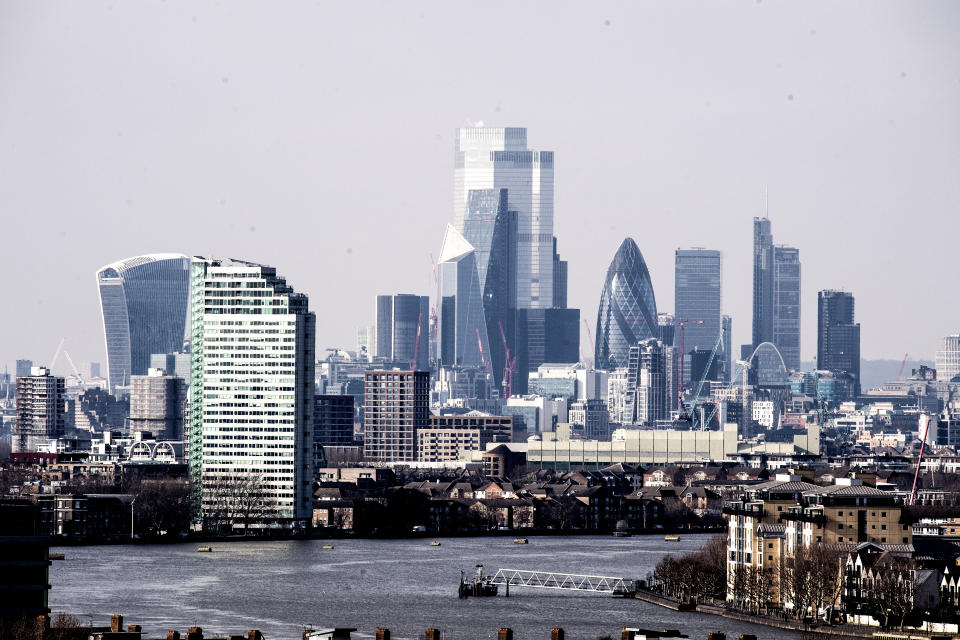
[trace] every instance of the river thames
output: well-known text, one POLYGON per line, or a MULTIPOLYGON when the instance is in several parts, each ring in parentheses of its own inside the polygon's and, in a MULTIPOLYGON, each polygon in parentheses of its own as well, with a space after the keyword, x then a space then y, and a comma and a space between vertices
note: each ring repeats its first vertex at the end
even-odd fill
POLYGON ((54 615, 62 610, 98 625, 108 624, 111 613, 122 613, 127 624, 141 624, 147 638, 164 637, 167 630, 201 626, 206 636, 245 633, 249 629, 260 629, 268 640, 299 640, 303 628, 356 627, 354 637, 371 638, 377 627, 389 628, 395 640, 418 640, 428 627, 437 627, 450 640, 495 640, 498 627, 512 627, 517 640, 548 639, 552 627, 564 627, 569 640, 591 640, 608 635, 618 639, 621 627, 677 628, 694 639, 705 640, 707 632, 720 630, 732 639, 745 632, 761 638, 791 639, 797 634, 699 613, 680 613, 632 599, 615 598, 608 595, 511 587, 510 597, 478 598, 459 600, 457 590, 461 569, 471 575, 476 564, 484 564, 487 574, 503 568, 589 574, 644 579, 665 554, 689 552, 701 547, 710 536, 694 534, 669 543, 660 536, 614 538, 610 536, 530 537, 527 545, 514 544, 509 537, 441 538, 441 546, 431 546, 429 539, 381 540, 242 541, 213 543, 213 553, 197 553, 197 544, 70 547, 54 549, 67 557, 52 564, 50 605, 54 615))

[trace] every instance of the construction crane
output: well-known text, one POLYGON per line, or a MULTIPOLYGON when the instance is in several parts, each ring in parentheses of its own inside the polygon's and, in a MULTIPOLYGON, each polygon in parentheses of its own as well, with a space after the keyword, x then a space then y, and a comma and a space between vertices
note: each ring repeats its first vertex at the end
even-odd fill
MULTIPOLYGON (((704 370, 703 374, 700 380, 693 398, 691 402, 690 411, 691 426, 695 426, 695 409, 704 385, 708 376, 714 360, 723 340, 723 328, 721 328, 704 370)), ((704 420, 702 418, 701 423, 701 431, 705 428, 704 420)))
POLYGON ((421 311, 418 317, 416 336, 415 348, 412 361, 410 367, 410 371, 415 371, 418 360, 419 346, 420 348, 421 331, 423 315, 421 311))
POLYGON ((433 304, 430 310, 432 323, 432 339, 436 342, 438 334, 439 317, 438 312, 440 301, 440 288, 438 274, 437 264, 431 251, 429 255, 431 260, 432 270, 436 291, 433 304))
MULTIPOLYGON (((581 359, 588 370, 593 369, 593 362, 595 358, 595 352, 593 353, 593 357, 589 360, 586 359, 583 353, 582 343, 580 350, 581 359)), ((589 344, 593 345, 593 349, 595 350, 595 345, 592 332, 586 318, 584 318, 583 322, 588 338, 589 344)))
POLYGON ((904 356, 897 375, 897 380, 903 379, 902 378, 902 376, 906 362, 909 356, 908 352, 904 356))
POLYGON ((70 356, 69 352, 67 350, 63 350, 64 356, 65 356, 73 371, 81 386, 85 386, 85 381, 83 377, 70 356))
POLYGON ((479 352, 481 359, 482 366, 492 375, 492 366, 487 363, 483 349, 481 336, 478 328, 475 329, 477 339, 479 352))
POLYGON ((678 358, 679 378, 679 392, 682 396, 684 389, 684 358, 685 354, 684 339, 684 327, 688 324, 693 324, 704 325, 704 320, 695 320, 684 318, 674 317, 674 325, 677 329, 678 358))
POLYGON ((49 364, 49 368, 52 374, 55 364, 61 352, 65 342, 65 337, 60 339, 60 341, 51 359, 49 364))
POLYGON ((516 365, 516 356, 511 358, 511 353, 504 333, 502 322, 498 321, 499 330, 504 350, 505 358, 504 369, 502 383, 504 390, 504 399, 511 398, 513 389, 513 377, 516 365))
MULTIPOLYGON (((748 372, 751 367, 750 361, 738 360, 735 363, 740 366, 740 372, 742 372, 741 395, 741 402, 745 404, 746 394, 746 390, 748 378, 748 372)), ((705 422, 708 426, 711 423, 719 408, 719 404, 715 404, 713 410, 705 422)), ((728 389, 732 389, 735 384, 735 380, 737 375, 736 373, 732 375, 728 384, 728 389)))
POLYGON ((922 461, 926 441, 929 430, 931 419, 927 414, 921 413, 918 419, 918 425, 919 429, 922 433, 921 449, 919 454, 911 491, 909 503, 912 507, 915 504, 916 490, 917 483, 922 461))

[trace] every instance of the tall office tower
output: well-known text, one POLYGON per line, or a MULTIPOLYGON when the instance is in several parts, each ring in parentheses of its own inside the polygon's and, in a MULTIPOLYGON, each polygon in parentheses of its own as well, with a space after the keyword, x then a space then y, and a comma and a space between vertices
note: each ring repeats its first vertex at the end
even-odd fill
POLYGON ((180 440, 183 436, 184 409, 186 401, 186 387, 184 379, 175 375, 167 375, 162 368, 150 368, 146 376, 131 376, 130 409, 130 431, 134 433, 151 433, 158 440, 180 440))
POLYGON ((289 527, 311 515, 313 467, 313 426, 315 371, 315 315, 309 311, 307 296, 292 289, 273 267, 235 260, 215 260, 198 257, 193 260, 191 274, 191 358, 189 460, 195 515, 211 526, 233 528, 242 518, 244 526, 289 527))
POLYGON ((653 288, 648 270, 640 251, 632 238, 626 238, 617 251, 608 269, 600 301, 596 326, 595 368, 609 371, 627 365, 630 348, 638 342, 659 335, 658 316, 653 288))
POLYGON ((773 342, 781 353, 788 371, 800 370, 801 281, 801 267, 798 249, 778 244, 774 249, 774 309, 773 342))
POLYGON ((546 363, 574 363, 580 360, 580 309, 522 309, 516 311, 515 336, 517 347, 512 354, 516 359, 513 394, 527 394, 529 373, 546 363))
POLYGON ((944 337, 941 349, 936 352, 935 359, 935 365, 937 373, 937 379, 949 382, 960 376, 960 335, 956 334, 944 337))
POLYGON ((509 208, 517 213, 516 308, 550 308, 554 306, 553 291, 554 154, 550 151, 534 151, 527 148, 526 128, 471 127, 458 129, 456 134, 454 184, 454 224, 457 230, 465 235, 465 221, 471 191, 497 189, 508 190, 509 208))
MULTIPOLYGON (((678 318, 682 318, 684 323, 684 352, 683 356, 684 368, 683 376, 686 386, 691 383, 690 353, 695 350, 712 350, 721 332, 722 320, 722 256, 720 251, 699 248, 677 249, 675 253, 675 313, 678 318)), ((716 357, 722 361, 722 356, 719 352, 716 357)))
POLYGON ((651 426, 658 420, 666 419, 669 415, 667 394, 668 378, 667 348, 659 339, 649 338, 631 347, 629 351, 629 361, 627 369, 628 389, 632 393, 628 395, 628 403, 632 404, 631 423, 651 426))
POLYGON ((817 368, 821 370, 848 373, 855 379, 855 394, 860 395, 860 325, 854 322, 854 298, 852 293, 833 290, 818 291, 818 337, 817 368))
POLYGON ((35 452, 49 440, 64 436, 65 424, 64 413, 65 401, 65 378, 51 375, 50 370, 44 367, 32 367, 29 375, 17 377, 16 386, 16 406, 17 418, 12 435, 12 453, 35 452))
POLYGON ((557 250, 557 238, 553 237, 553 270, 554 274, 553 285, 553 307, 561 309, 567 308, 568 263, 567 261, 561 260, 557 250))
POLYGON ((354 446, 354 395, 317 395, 315 400, 314 419, 314 445, 319 446, 354 446))
POLYGON ((99 362, 89 362, 89 377, 92 379, 101 378, 101 368, 99 362))
POLYGON ((437 267, 440 287, 439 318, 439 361, 446 366, 455 365, 473 367, 483 366, 486 362, 485 354, 490 353, 488 336, 477 266, 476 252, 473 246, 452 226, 448 224, 437 267))
POLYGON ((376 312, 375 327, 376 339, 373 352, 374 357, 385 359, 390 359, 392 355, 393 313, 393 297, 389 295, 378 295, 376 299, 376 312))
POLYGON ((486 338, 489 351, 485 352, 490 364, 497 388, 501 386, 505 360, 504 339, 511 345, 515 345, 513 324, 516 305, 517 221, 517 213, 508 208, 508 189, 470 189, 467 194, 467 207, 463 223, 463 236, 474 249, 487 333, 486 338))
POLYGON ((116 387, 128 385, 131 376, 146 374, 151 354, 177 352, 183 349, 187 328, 187 315, 190 278, 189 259, 181 254, 152 254, 122 260, 103 267, 97 273, 104 328, 107 356, 107 378, 110 391, 116 395, 116 387))
POLYGON ((722 381, 730 382, 733 375, 732 332, 732 317, 724 314, 721 318, 721 324, 723 332, 723 370, 722 381))
POLYGON ((389 462, 414 461, 416 455, 417 431, 428 427, 430 395, 429 383, 430 375, 428 371, 375 370, 365 372, 364 395, 364 456, 368 461, 389 462))
POLYGON ((30 376, 33 366, 33 361, 25 359, 17 359, 16 362, 16 377, 26 377, 30 376))
POLYGON ((413 364, 415 368, 425 369, 428 365, 429 353, 429 297, 410 294, 377 295, 377 322, 376 329, 377 357, 387 359, 394 363, 413 364))
POLYGON ((754 348, 763 342, 772 342, 774 338, 774 253, 770 219, 754 217, 753 222, 753 339, 752 344, 754 348))

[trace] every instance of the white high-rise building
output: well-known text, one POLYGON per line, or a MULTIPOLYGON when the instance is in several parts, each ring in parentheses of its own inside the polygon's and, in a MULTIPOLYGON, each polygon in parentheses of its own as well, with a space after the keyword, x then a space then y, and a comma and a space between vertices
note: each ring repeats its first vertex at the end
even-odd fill
POLYGON ((936 352, 935 361, 935 365, 937 373, 937 379, 949 382, 960 375, 960 335, 954 334, 943 338, 941 349, 936 352))
POLYGON ((189 459, 195 521, 217 529, 290 527, 310 516, 312 500, 315 315, 309 311, 307 295, 295 292, 272 267, 234 260, 213 260, 197 257, 192 262, 190 296, 192 377, 190 392, 189 459))
POLYGON ((552 151, 535 151, 527 148, 526 128, 498 128, 477 126, 457 129, 455 153, 454 198, 454 225, 459 232, 464 233, 464 222, 471 190, 507 189, 508 209, 517 213, 516 308, 553 308, 553 227, 554 205, 554 155, 552 151))

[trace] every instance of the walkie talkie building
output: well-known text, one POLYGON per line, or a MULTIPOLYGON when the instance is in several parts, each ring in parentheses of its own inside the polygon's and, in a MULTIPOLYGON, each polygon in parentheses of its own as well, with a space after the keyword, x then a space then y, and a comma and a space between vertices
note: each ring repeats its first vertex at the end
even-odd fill
POLYGON ((103 267, 96 273, 102 312, 108 364, 107 373, 110 391, 116 394, 116 388, 129 385, 131 375, 145 375, 149 367, 151 355, 182 351, 185 335, 190 282, 190 260, 182 254, 152 254, 128 258, 103 267))

